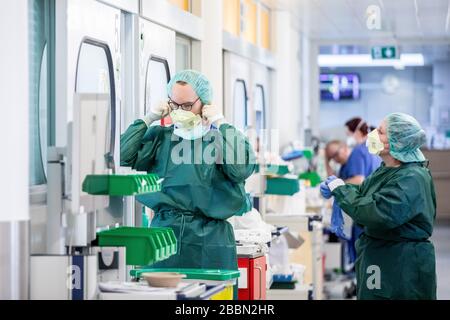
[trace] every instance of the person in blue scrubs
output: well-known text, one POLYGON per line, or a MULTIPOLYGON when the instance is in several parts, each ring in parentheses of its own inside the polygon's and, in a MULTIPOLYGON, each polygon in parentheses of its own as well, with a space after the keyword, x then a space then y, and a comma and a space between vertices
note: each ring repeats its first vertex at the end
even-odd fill
POLYGON ((347 145, 353 149, 347 162, 341 169, 340 174, 342 179, 346 180, 347 183, 358 184, 362 184, 365 178, 367 177, 379 167, 381 163, 381 159, 379 156, 370 154, 366 145, 367 136, 371 129, 363 119, 359 118, 353 118, 346 122, 347 133, 348 137, 347 141, 347 145))
MULTIPOLYGON (((381 157, 370 154, 366 145, 367 136, 371 129, 363 119, 359 118, 353 118, 346 122, 347 133, 348 137, 346 144, 336 140, 328 143, 325 152, 327 160, 327 170, 329 175, 336 175, 347 183, 359 185, 381 165, 381 157), (339 172, 333 172, 329 163, 332 160, 341 165, 339 172)), ((359 238, 364 229, 353 223, 351 238, 348 244, 349 256, 350 264, 353 264, 356 259, 355 241, 359 238)))

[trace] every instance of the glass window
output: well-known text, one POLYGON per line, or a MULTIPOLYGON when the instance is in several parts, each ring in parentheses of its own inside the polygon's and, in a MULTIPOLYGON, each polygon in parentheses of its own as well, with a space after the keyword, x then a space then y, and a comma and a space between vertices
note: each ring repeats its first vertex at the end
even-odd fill
POLYGON ((47 55, 47 45, 45 45, 40 60, 39 64, 35 63, 36 67, 38 68, 39 72, 33 75, 34 78, 39 79, 33 86, 36 90, 32 90, 30 95, 31 101, 30 105, 32 109, 30 116, 30 184, 31 186, 46 184, 46 168, 47 132, 47 110, 48 90, 47 92, 48 82, 47 55))
POLYGON ((244 80, 236 80, 234 88, 234 113, 235 117, 234 120, 234 124, 237 128, 242 130, 246 129, 247 125, 247 92, 246 85, 244 80))
POLYGON ((107 56, 105 49, 97 45, 83 42, 81 46, 79 54, 77 71, 76 86, 76 92, 85 93, 110 93, 110 84, 108 63, 107 56))
POLYGON ((191 69, 191 42, 190 40, 183 37, 177 37, 176 42, 176 70, 177 72, 182 70, 191 69))
POLYGON ((166 59, 153 56, 148 61, 146 77, 145 98, 145 107, 144 109, 145 113, 149 112, 152 106, 163 100, 167 100, 167 84, 170 79, 169 67, 166 59))
POLYGON ((75 92, 82 93, 105 93, 110 95, 110 109, 111 107, 109 126, 108 130, 111 134, 107 138, 107 145, 105 151, 109 153, 108 168, 113 168, 113 160, 115 140, 116 102, 113 66, 111 52, 107 45, 92 39, 85 39, 82 43, 80 47, 77 65, 76 78, 76 83, 75 92))
POLYGON ((265 108, 266 110, 265 99, 265 95, 264 88, 261 84, 256 86, 255 96, 255 100, 256 122, 256 128, 257 136, 259 137, 261 133, 261 129, 265 129, 267 128, 266 119, 265 108))
POLYGON ((44 48, 40 69, 39 94, 39 136, 41 153, 41 157, 43 164, 43 168, 45 176, 47 175, 47 168, 46 164, 47 160, 48 134, 48 105, 49 101, 48 96, 48 82, 47 43, 44 48))
MULTIPOLYGON (((54 51, 54 29, 55 5, 53 0, 34 0, 29 3, 29 73, 30 77, 29 114, 29 183, 31 187, 47 184, 46 172, 47 166, 47 149, 49 145, 54 145, 54 51)), ((43 190, 39 186, 36 190, 43 190)))

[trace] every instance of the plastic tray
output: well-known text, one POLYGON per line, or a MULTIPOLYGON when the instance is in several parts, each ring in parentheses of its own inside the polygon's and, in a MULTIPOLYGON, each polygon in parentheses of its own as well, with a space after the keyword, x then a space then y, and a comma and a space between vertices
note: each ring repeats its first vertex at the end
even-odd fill
POLYGON ((299 180, 297 179, 281 178, 268 178, 267 181, 266 192, 264 193, 268 194, 277 195, 292 195, 296 193, 300 190, 299 184, 299 180))
POLYGON ((122 175, 87 175, 82 184, 82 191, 92 195, 128 196, 147 193, 156 192, 161 191, 161 186, 158 175, 154 174, 123 175, 122 175))
MULTIPOLYGON (((289 173, 290 171, 287 165, 277 165, 267 164, 263 167, 265 167, 265 174, 268 175, 284 175, 289 173)), ((259 165, 256 165, 256 171, 258 174, 260 167, 259 165)))
POLYGON ((126 264, 129 265, 143 266, 152 264, 156 262, 164 260, 177 252, 177 244, 175 235, 172 229, 168 228, 148 228, 126 227, 120 227, 114 229, 102 231, 97 234, 99 246, 119 246, 126 247, 126 264))
POLYGON ((239 270, 229 270, 207 269, 194 269, 172 268, 144 268, 140 269, 134 269, 129 272, 132 277, 139 278, 141 273, 150 272, 173 272, 185 274, 187 276, 186 279, 211 280, 220 281, 224 281, 231 280, 239 278, 240 274, 239 270))

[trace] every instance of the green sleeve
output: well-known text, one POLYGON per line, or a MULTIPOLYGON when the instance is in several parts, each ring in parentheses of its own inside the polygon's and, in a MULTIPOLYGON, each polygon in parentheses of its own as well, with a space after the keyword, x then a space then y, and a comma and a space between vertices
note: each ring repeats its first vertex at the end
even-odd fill
POLYGON ((234 127, 228 124, 222 124, 219 128, 223 141, 222 149, 223 147, 223 160, 221 165, 225 175, 232 181, 236 183, 244 182, 254 171, 256 166, 256 158, 253 149, 248 140, 241 132, 234 127))
POLYGON ((407 187, 415 184, 413 177, 404 177, 399 179, 394 179, 389 182, 378 191, 373 193, 361 194, 361 189, 351 185, 346 185, 338 187, 332 192, 341 209, 351 217, 355 222, 364 226, 380 229, 392 229, 400 226, 412 219, 415 214, 410 200, 421 195, 409 194, 404 190, 412 190, 407 187))
POLYGON ((143 120, 139 119, 132 123, 128 128, 120 137, 120 165, 127 167, 133 167, 134 169, 139 150, 142 148, 142 140, 148 128, 146 124, 143 120))

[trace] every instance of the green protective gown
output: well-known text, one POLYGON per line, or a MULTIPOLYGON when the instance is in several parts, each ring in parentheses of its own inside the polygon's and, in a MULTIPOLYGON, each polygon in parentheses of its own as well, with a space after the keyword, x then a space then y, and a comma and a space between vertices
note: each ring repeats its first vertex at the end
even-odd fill
POLYGON ((242 214, 251 210, 252 205, 244 190, 244 182, 255 170, 255 157, 251 146, 243 134, 230 125, 224 124, 206 134, 205 139, 184 140, 173 134, 173 127, 153 126, 149 127, 141 120, 136 120, 121 137, 121 166, 130 166, 139 171, 145 171, 158 174, 163 179, 161 192, 153 193, 137 196, 138 201, 155 211, 155 216, 151 223, 151 227, 171 227, 177 236, 179 253, 153 266, 160 267, 230 269, 237 269, 236 245, 232 226, 225 220, 232 216, 242 214), (202 154, 211 155, 215 159, 223 154, 223 161, 210 161, 211 157, 202 158, 202 154), (240 148, 239 159, 231 160, 237 149, 233 143, 240 148))
POLYGON ((430 172, 422 163, 409 163, 396 167, 386 167, 384 164, 365 180, 361 186, 347 184, 336 188, 332 193, 342 209, 357 223, 364 227, 364 231, 356 243, 357 256, 356 264, 357 286, 357 299, 436 299, 435 249, 429 239, 432 234, 436 211, 436 203, 434 186, 430 172), (377 284, 377 273, 381 276, 377 284))

